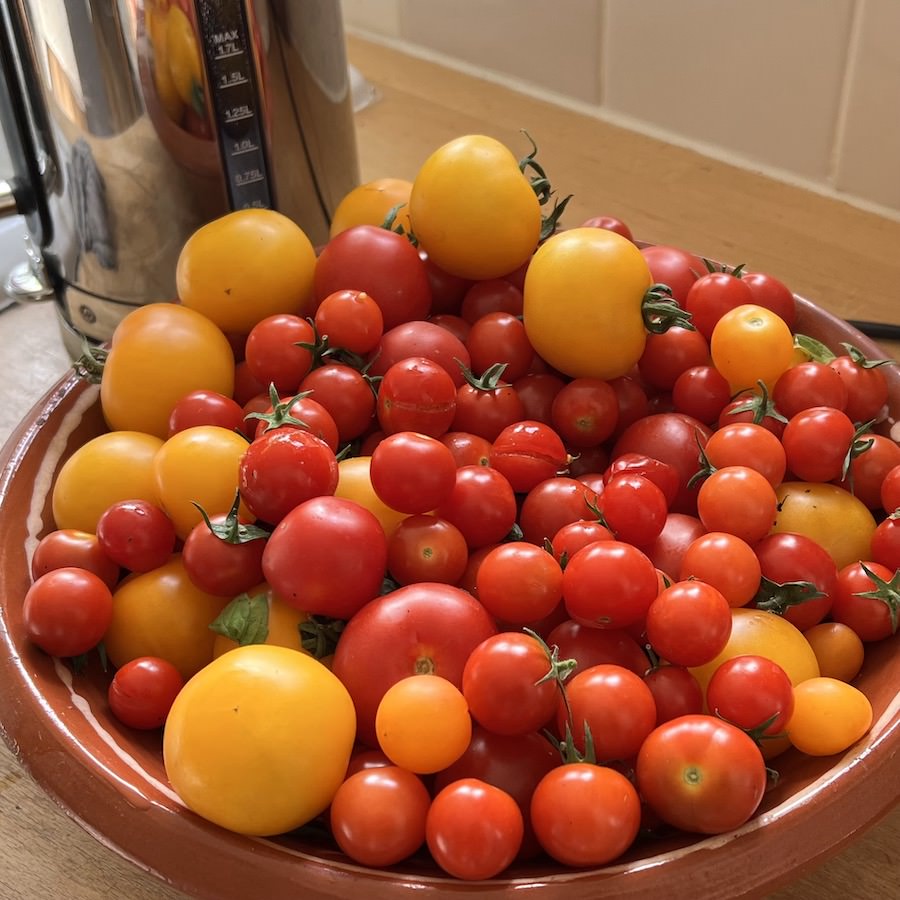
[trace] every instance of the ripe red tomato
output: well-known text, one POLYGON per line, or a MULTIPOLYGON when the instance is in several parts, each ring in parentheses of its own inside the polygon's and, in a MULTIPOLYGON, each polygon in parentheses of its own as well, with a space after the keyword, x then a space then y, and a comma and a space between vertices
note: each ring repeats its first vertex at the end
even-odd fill
POLYGON ((693 367, 710 365, 710 356, 708 338, 699 330, 694 330, 680 326, 675 326, 659 334, 652 333, 648 335, 644 351, 638 362, 638 368, 644 383, 659 391, 672 391, 680 374, 693 367))
POLYGON ((381 765, 373 768, 365 768, 348 775, 335 794, 329 809, 329 822, 332 834, 341 850, 354 861, 366 866, 381 867, 399 863, 417 851, 425 843, 425 822, 431 799, 427 789, 419 776, 393 765, 381 765))
POLYGON ((463 534, 471 550, 502 541, 511 531, 516 521, 517 508, 515 495, 509 482, 499 471, 487 466, 476 465, 457 468, 454 488, 448 499, 437 508, 434 513, 455 525, 463 534))
POLYGON ((687 667, 664 664, 653 667, 644 676, 644 680, 654 697, 657 713, 656 725, 658 725, 683 715, 702 713, 704 708, 704 692, 698 681, 687 667))
POLYGON ((708 531, 722 531, 736 535, 751 544, 762 538, 769 532, 776 517, 777 499, 775 490, 765 476, 754 469, 744 466, 727 466, 712 473, 701 485, 697 498, 697 514, 708 531))
POLYGON ((652 245, 640 249, 650 270, 654 282, 666 284, 671 288, 673 298, 680 303, 684 303, 691 285, 708 271, 704 261, 697 255, 676 247, 665 245, 652 245))
POLYGON ((266 388, 273 383, 278 392, 293 393, 301 381, 311 368, 313 360, 311 347, 315 345, 316 337, 314 326, 301 316, 285 313, 279 313, 265 318, 255 325, 247 335, 244 351, 247 368, 257 382, 266 388))
POLYGON ((519 807, 515 800, 503 790, 474 778, 465 778, 450 784, 439 792, 432 801, 426 820, 426 843, 436 863, 445 871, 457 878, 465 880, 480 880, 492 878, 506 869, 519 854, 524 834, 524 820, 519 807))
POLYGON ((633 545, 615 540, 594 542, 576 552, 569 561, 563 573, 563 596, 568 613, 572 619, 592 627, 619 628, 633 625, 643 620, 658 591, 658 581, 655 567, 646 555, 633 545))
POLYGON ((363 224, 349 228, 329 240, 318 255, 314 276, 313 291, 316 304, 321 303, 329 294, 346 289, 364 291, 376 301, 382 313, 385 330, 406 322, 426 318, 431 306, 431 289, 424 263, 416 249, 405 236, 377 226, 363 224))
POLYGON ((793 684, 782 667, 767 657, 749 654, 734 657, 723 662, 715 671, 707 684, 706 697, 710 712, 747 731, 753 731, 758 736, 779 734, 785 730, 794 708, 793 684))
POLYGON ((772 398, 778 410, 788 418, 805 409, 818 406, 826 406, 844 410, 848 397, 847 387, 836 370, 824 362, 810 360, 793 366, 780 375, 772 388, 772 398))
POLYGON ((307 613, 346 619, 380 593, 387 560, 387 540, 383 528, 373 513, 354 501, 329 495, 311 498, 297 505, 279 521, 265 545, 262 562, 265 579, 284 602, 307 613))
POLYGON ((709 340, 716 324, 724 313, 739 306, 754 303, 753 294, 743 279, 729 272, 717 271, 704 273, 691 285, 684 302, 684 308, 691 313, 691 322, 702 336, 709 340))
POLYGON ((250 590, 263 581, 262 558, 266 543, 266 533, 261 529, 255 529, 238 520, 235 514, 218 513, 209 516, 209 521, 198 522, 185 539, 182 549, 182 561, 186 572, 192 583, 202 591, 218 596, 233 597, 250 590))
POLYGON ((672 664, 690 667, 702 665, 715 658, 725 648, 731 633, 732 621, 731 608, 723 595, 713 586, 698 580, 678 581, 662 590, 650 605, 646 615, 646 633, 648 641, 659 656, 672 664))
POLYGON ((470 465, 479 465, 486 466, 490 465, 490 457, 492 446, 491 442, 481 436, 463 432, 451 431, 441 435, 440 439, 450 450, 458 467, 470 465))
POLYGON ((338 484, 338 468, 335 454, 324 441, 307 431, 291 428, 266 432, 251 442, 240 459, 238 481, 241 497, 246 506, 258 519, 271 524, 277 523, 299 504, 314 497, 333 494, 338 484))
POLYGON ((476 576, 477 596, 488 612, 500 621, 515 625, 524 625, 542 619, 553 611, 562 599, 563 570, 556 558, 542 547, 523 541, 509 541, 501 544, 491 550, 482 561, 476 576))
POLYGON ((460 316, 471 325, 487 313, 500 312, 510 313, 515 316, 521 316, 523 311, 523 297, 521 289, 506 278, 492 278, 474 282, 467 289, 463 297, 459 312, 460 316))
POLYGON ((888 384, 879 361, 868 361, 858 351, 851 351, 835 358, 828 364, 837 371, 847 388, 847 403, 843 410, 853 422, 863 423, 878 416, 888 399, 888 384))
POLYGON ((448 499, 455 486, 457 467, 451 451, 439 439, 415 432, 401 431, 385 436, 372 451, 370 467, 371 483, 378 497, 391 508, 407 514, 422 514, 439 506, 448 499))
POLYGON ((604 521, 618 539, 642 547, 648 545, 659 536, 665 524, 668 511, 666 498, 662 490, 649 478, 636 474, 614 474, 607 482, 599 498, 599 506, 604 521))
POLYGON ((532 364, 535 352, 527 336, 523 322, 519 316, 508 312, 498 311, 486 313, 472 323, 465 343, 470 355, 472 372, 480 376, 493 365, 505 363, 504 377, 506 381, 513 382, 527 374, 532 364))
POLYGON ((449 521, 433 515, 411 515, 401 520, 389 537, 388 544, 387 566, 390 576, 401 585, 424 581, 457 584, 463 576, 469 559, 468 545, 461 531, 449 521))
POLYGON ((233 430, 242 430, 244 412, 241 405, 233 398, 215 391, 199 389, 187 394, 178 401, 172 409, 168 424, 168 436, 197 425, 215 425, 233 430))
POLYGON ((106 555, 120 566, 133 572, 147 572, 164 564, 175 550, 176 534, 174 523, 159 506, 146 500, 123 500, 113 504, 102 513, 97 523, 97 538, 106 555))
POLYGON ((374 349, 382 338, 384 327, 383 315, 376 301, 364 291, 354 290, 339 290, 323 298, 316 310, 314 318, 315 328, 320 339, 327 339, 329 348, 339 348, 356 354, 365 355, 374 349))
POLYGON ((793 415, 785 426, 782 438, 788 468, 798 479, 814 482, 825 482, 841 478, 846 458, 854 439, 855 429, 853 421, 841 410, 825 406, 818 406, 803 410, 793 415))
POLYGON ((361 436, 373 425, 375 413, 375 395, 370 383, 360 371, 342 363, 326 363, 314 369, 300 382, 298 391, 307 392, 329 412, 338 428, 339 442, 343 444, 361 436))
POLYGON ((731 399, 731 390, 727 381, 716 368, 710 365, 691 366, 680 373, 672 387, 671 396, 674 411, 684 413, 706 424, 716 423, 731 399))
POLYGON ((548 652, 536 638, 524 632, 502 632, 486 639, 473 650, 466 662, 462 676, 462 690, 473 718, 488 731, 503 735, 523 735, 537 731, 555 716, 559 699, 559 686, 554 678, 546 678, 552 667, 548 652))
POLYGON ((551 422, 570 448, 589 448, 601 443, 612 435, 618 420, 618 404, 615 391, 607 381, 596 378, 583 377, 570 380, 556 393, 551 406, 551 422))
POLYGON ((459 387, 456 396, 456 408, 452 423, 452 430, 473 433, 493 442, 506 427, 525 418, 524 405, 513 385, 502 379, 502 363, 496 370, 490 369, 480 378, 472 378, 459 387))
POLYGON ((134 659, 126 663, 115 672, 107 691, 110 707, 117 720, 130 727, 141 730, 153 730, 163 726, 172 704, 185 682, 179 670, 172 664, 161 658, 144 656, 134 659))
POLYGON ((657 712, 652 693, 641 676, 623 667, 613 664, 598 664, 576 672, 565 684, 566 700, 560 698, 557 703, 556 727, 558 736, 563 739, 569 729, 577 749, 584 754, 586 747, 586 735, 590 733, 597 761, 628 760, 635 756, 644 740, 656 725, 657 712))
POLYGON ((612 532, 598 520, 581 520, 563 525, 552 538, 550 545, 555 557, 563 567, 567 564, 572 555, 586 545, 598 540, 614 539, 612 532))
POLYGON ((705 834, 720 834, 737 828, 749 819, 757 809, 765 791, 767 780, 765 761, 756 743, 736 726, 707 715, 686 715, 661 724, 649 735, 639 751, 636 766, 636 781, 638 790, 651 809, 664 821, 684 831, 705 834))
POLYGON ((439 437, 449 430, 454 421, 457 403, 457 390, 452 378, 440 364, 424 357, 408 357, 393 364, 385 373, 378 387, 376 411, 380 426, 388 434, 404 431, 418 432, 433 437, 439 437))
POLYGON ((551 540, 564 525, 587 519, 596 519, 596 493, 582 481, 566 476, 559 476, 546 480, 533 487, 522 500, 518 521, 524 540, 541 545, 547 540, 551 540))
POLYGON ((92 650, 104 636, 112 619, 113 603, 110 588, 92 571, 70 566, 51 570, 34 581, 25 594, 22 611, 25 632, 29 640, 50 655, 58 657, 75 657, 92 650))
POLYGON ((641 804, 637 791, 626 777, 612 768, 586 763, 572 763, 556 767, 544 777, 535 789, 531 804, 531 822, 538 840, 545 851, 562 865, 582 867, 605 865, 623 854, 635 842, 641 822, 641 804))
POLYGON ((383 376, 392 365, 410 357, 427 358, 443 367, 458 388, 464 382, 463 367, 470 367, 469 352, 463 340, 433 320, 423 321, 415 320, 398 325, 385 332, 380 342, 371 355, 367 370, 370 376, 383 376))
POLYGON ((328 445, 334 454, 338 452, 340 438, 337 424, 329 411, 318 401, 302 393, 281 399, 274 392, 269 394, 269 403, 263 410, 247 412, 245 419, 256 420, 256 428, 252 432, 252 437, 258 437, 277 428, 299 428, 313 434, 328 445))
POLYGON ((900 619, 900 605, 898 601, 897 574, 883 565, 872 562, 856 561, 845 566, 838 571, 837 589, 832 602, 831 617, 834 621, 847 625, 864 641, 882 640, 896 633, 900 619))
POLYGON ((515 492, 526 493, 541 482, 554 476, 565 467, 568 455, 562 440, 556 431, 541 422, 529 420, 524 420, 505 427, 492 443, 489 456, 490 465, 502 473, 509 481, 515 492))
POLYGON ((39 542, 33 553, 31 563, 31 576, 35 580, 48 571, 64 567, 74 567, 89 570, 104 581, 111 590, 116 586, 120 576, 120 567, 106 555, 95 534, 75 529, 57 529, 45 535, 39 542))
POLYGON ((611 664, 623 667, 643 677, 649 666, 649 660, 643 649, 630 631, 624 628, 598 628, 582 624, 571 619, 566 619, 555 626, 545 640, 549 646, 557 646, 560 660, 571 659, 575 661, 575 671, 580 671, 601 664, 611 664))
POLYGON ((335 651, 332 670, 351 694, 357 712, 359 740, 371 747, 378 747, 375 731, 375 715, 380 700, 389 687, 402 678, 419 673, 438 674, 460 688, 465 661, 477 645, 498 631, 494 620, 470 593, 454 586, 424 582, 405 586, 366 603, 348 622, 341 635, 335 651))
POLYGON ((753 272, 744 270, 741 279, 750 290, 752 295, 751 302, 767 308, 776 313, 791 328, 796 318, 796 300, 790 289, 783 283, 770 274, 762 272, 753 272))
POLYGON ((776 487, 784 480, 787 464, 785 450, 780 440, 770 431, 761 425, 750 422, 734 422, 722 426, 712 433, 704 448, 704 452, 709 465, 718 470, 730 466, 745 466, 756 470, 766 477, 772 487, 776 487))

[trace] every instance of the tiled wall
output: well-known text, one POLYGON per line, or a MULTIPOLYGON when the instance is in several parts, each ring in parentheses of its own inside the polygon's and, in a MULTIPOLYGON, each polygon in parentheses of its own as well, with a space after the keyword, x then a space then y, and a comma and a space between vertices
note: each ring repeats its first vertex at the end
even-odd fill
POLYGON ((900 0, 497 0, 342 0, 346 31, 479 72, 488 77, 710 155, 827 193, 899 218, 900 207, 900 0))

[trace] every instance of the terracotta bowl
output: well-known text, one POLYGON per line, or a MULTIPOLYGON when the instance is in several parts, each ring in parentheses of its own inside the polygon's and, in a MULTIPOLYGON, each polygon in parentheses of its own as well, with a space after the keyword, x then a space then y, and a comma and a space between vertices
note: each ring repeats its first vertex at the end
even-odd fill
MULTIPOLYGON (((803 875, 886 814, 900 797, 900 636, 870 646, 857 683, 872 701, 875 721, 870 732, 845 754, 824 758, 804 757, 791 750, 776 759, 781 781, 767 794, 757 815, 736 832, 710 838, 686 836, 662 842, 637 844, 629 854, 606 868, 574 872, 548 863, 513 870, 489 882, 469 883, 444 878, 425 856, 388 870, 374 872, 351 863, 321 836, 306 831, 276 839, 251 839, 226 832, 186 810, 166 782, 158 735, 140 735, 119 725, 111 716, 105 698, 106 675, 98 671, 73 679, 68 668, 32 647, 24 637, 20 606, 29 582, 29 558, 39 536, 51 527, 48 498, 55 471, 70 451, 103 429, 96 390, 71 376, 62 381, 37 404, 3 449, 0 509, 0 719, 6 741, 39 784, 105 845, 191 895, 222 900, 249 896, 323 898, 359 896, 379 900, 407 897, 416 889, 432 900, 469 894, 510 896, 523 887, 531 900, 644 897, 695 898, 704 885, 715 885, 716 895, 738 897, 764 894, 803 875)), ((796 330, 818 338, 836 350, 847 340, 873 358, 886 354, 854 328, 800 299, 796 330)), ((890 366, 891 414, 886 430, 900 418, 900 371, 890 366)))

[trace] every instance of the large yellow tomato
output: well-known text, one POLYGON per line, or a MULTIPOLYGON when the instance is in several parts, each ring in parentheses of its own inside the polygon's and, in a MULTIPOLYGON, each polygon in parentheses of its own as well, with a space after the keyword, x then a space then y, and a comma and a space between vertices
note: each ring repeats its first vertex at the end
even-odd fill
POLYGON ((386 177, 374 180, 358 186, 347 193, 337 206, 331 222, 329 236, 333 237, 351 227, 363 224, 381 226, 392 209, 398 206, 402 207, 396 213, 395 225, 402 226, 407 233, 411 228, 408 211, 412 182, 406 180, 386 177))
POLYGON ((354 705, 345 687, 325 666, 310 656, 291 649, 257 643, 234 649, 213 661, 190 680, 176 698, 166 722, 163 747, 164 763, 169 780, 187 806, 199 815, 227 829, 244 834, 265 836, 280 834, 302 826, 328 807, 345 774, 357 731, 354 705))
POLYGON ((278 313, 309 314, 316 252, 305 232, 287 216, 270 209, 242 209, 224 215, 202 226, 191 235, 182 249, 176 265, 176 289, 182 304, 204 314, 226 332, 246 334, 262 319, 278 313))
POLYGON ((639 360, 644 349, 647 335, 642 312, 645 293, 652 283, 651 273, 640 251, 634 243, 607 229, 583 227, 557 233, 542 244, 529 264, 525 280, 523 319, 527 335, 537 353, 553 367, 572 377, 591 377, 606 380, 626 374, 639 360))
POLYGON ((371 457, 364 457, 349 457, 341 460, 338 465, 339 473, 338 485, 335 491, 335 496, 351 500, 368 509, 378 520, 388 538, 408 514, 397 511, 387 505, 378 497, 371 483, 370 474, 371 457))
POLYGON ((115 431, 99 435, 79 447, 63 464, 54 483, 51 500, 53 517, 57 528, 75 529, 93 534, 102 513, 113 503, 124 500, 141 499, 158 505, 159 501, 153 474, 153 459, 163 443, 160 438, 142 432, 126 431, 115 431))
POLYGON ((113 335, 101 382, 101 407, 109 429, 142 431, 164 439, 168 433, 168 421, 173 405, 189 392, 198 389, 212 390, 230 396, 234 385, 234 354, 226 337, 212 321, 199 313, 178 304, 159 302, 140 307, 128 314, 118 325, 113 335))
POLYGON ((156 656, 167 660, 187 679, 212 660, 215 634, 209 627, 230 600, 203 592, 192 583, 184 567, 180 554, 173 554, 169 561, 157 569, 128 576, 114 592, 112 621, 104 638, 104 645, 110 661, 118 668, 133 659, 143 656, 156 656))
POLYGON ((784 482, 775 489, 778 502, 775 521, 771 531, 801 533, 817 542, 829 552, 839 569, 850 563, 870 559, 871 541, 876 525, 873 515, 858 498, 836 484, 798 482, 784 482))
POLYGON ((474 280, 494 278, 509 274, 527 262, 540 239, 541 221, 540 203, 528 179, 520 170, 517 159, 505 145, 493 138, 481 135, 466 135, 453 140, 434 151, 416 174, 410 196, 409 213, 412 229, 421 247, 438 267, 454 275, 474 280))
MULTIPOLYGON (((183 540, 203 517, 195 504, 199 504, 208 515, 226 513, 231 509, 238 487, 240 461, 248 445, 245 438, 224 427, 198 425, 178 432, 163 443, 153 461, 153 476, 161 505, 173 522, 177 535, 183 540)), ((240 514, 242 521, 252 521, 253 515, 242 504, 240 514)))
POLYGON ((705 690, 711 676, 722 663, 734 657, 747 654, 763 656, 777 663, 787 674, 794 686, 820 674, 816 655, 803 634, 792 624, 779 615, 762 610, 747 608, 736 608, 731 610, 732 618, 732 631, 725 648, 710 662, 691 670, 705 690))

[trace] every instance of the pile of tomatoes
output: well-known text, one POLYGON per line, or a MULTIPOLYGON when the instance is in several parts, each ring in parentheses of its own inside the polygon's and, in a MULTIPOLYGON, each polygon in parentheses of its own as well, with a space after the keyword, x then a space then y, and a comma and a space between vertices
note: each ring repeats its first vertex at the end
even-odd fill
POLYGON ((493 138, 467 135, 436 150, 411 183, 389 178, 358 187, 341 203, 329 241, 317 251, 296 224, 272 210, 240 210, 202 227, 185 245, 177 269, 178 303, 154 302, 126 316, 105 352, 99 398, 109 430, 77 449, 58 471, 52 498, 55 527, 38 545, 24 611, 30 635, 48 653, 73 659, 101 647, 112 669, 109 706, 127 727, 159 730, 169 780, 191 810, 228 829, 255 835, 281 834, 320 820, 351 860, 376 867, 396 864, 426 848, 443 871, 463 879, 488 878, 541 853, 569 866, 601 866, 629 850, 643 830, 717 834, 736 828, 753 816, 773 775, 767 764, 790 747, 816 756, 842 752, 870 729, 873 708, 853 682, 868 644, 896 633, 900 579, 900 446, 880 431, 889 402, 884 364, 794 333, 795 297, 769 274, 714 265, 679 247, 637 245, 622 221, 602 217, 562 231, 563 208, 533 153, 520 162, 493 138))

